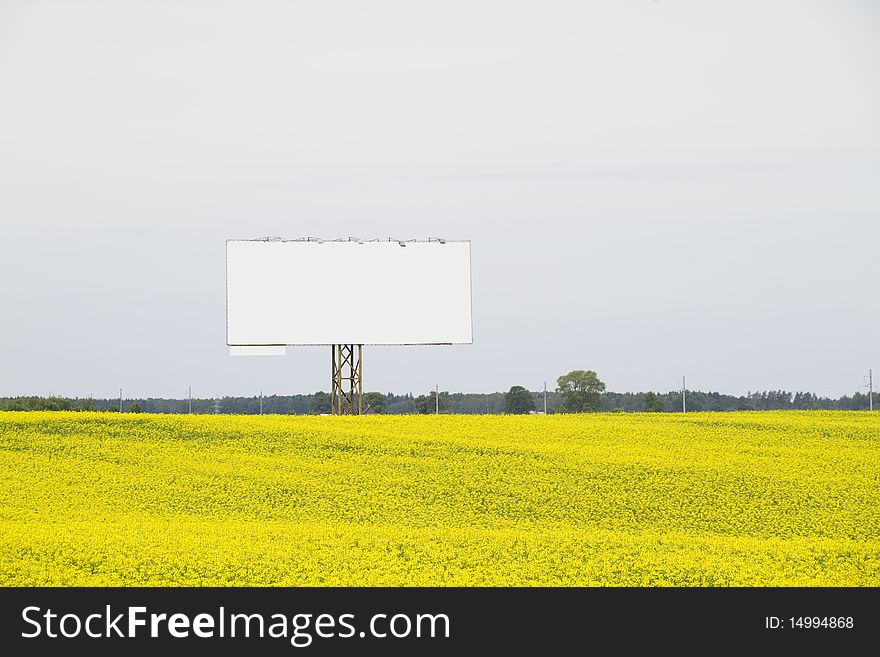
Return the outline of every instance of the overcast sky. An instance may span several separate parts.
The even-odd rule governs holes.
[[[611,391],[670,390],[687,374],[689,388],[739,394],[758,389],[810,390],[832,396],[856,392],[870,366],[880,376],[880,4],[871,0],[686,2],[675,0],[486,2],[161,2],[0,1],[0,393],[114,396],[121,385],[130,397],[199,395],[306,393],[329,387],[329,347],[292,348],[284,358],[232,358],[225,344],[224,240],[231,237],[441,237],[473,240],[474,345],[450,347],[369,347],[365,353],[365,389],[421,393],[429,388],[487,392],[522,385],[534,390],[570,369],[595,369]],[[364,280],[369,294],[394,294],[393,282]]]

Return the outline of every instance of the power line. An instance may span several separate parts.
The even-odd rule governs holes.
[[[868,391],[869,411],[873,411],[873,378],[872,369],[868,369],[867,382],[868,383],[859,386],[860,389],[867,387]]]

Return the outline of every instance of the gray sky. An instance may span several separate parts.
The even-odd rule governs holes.
[[[230,237],[284,236],[441,237],[473,240],[474,342],[472,346],[367,348],[364,375],[367,390],[421,393],[430,388],[487,392],[521,384],[534,390],[570,369],[595,369],[611,390],[669,390],[686,373],[690,388],[736,393],[768,388],[801,389],[835,396],[857,390],[870,366],[880,375],[880,264],[880,3],[859,1],[603,2],[104,2],[0,2],[0,394],[114,395],[121,385],[129,396],[201,396],[308,392],[329,387],[329,348],[295,348],[285,358],[231,358],[225,345],[224,240]]]

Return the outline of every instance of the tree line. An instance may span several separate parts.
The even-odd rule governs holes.
[[[512,386],[507,392],[471,393],[440,391],[438,395],[433,391],[420,395],[366,392],[361,399],[367,413],[391,414],[431,414],[437,412],[460,414],[487,414],[544,412],[544,396],[542,391],[530,391],[522,386]],[[546,393],[547,413],[574,412],[682,412],[681,391],[657,392],[609,392],[593,371],[576,370],[558,378],[556,388]],[[753,392],[741,396],[687,390],[687,411],[822,410],[868,410],[868,395],[860,392],[834,399],[807,392],[776,390]],[[119,412],[119,399],[112,399],[25,396],[0,398],[0,411],[53,410]],[[307,395],[271,395],[262,397],[262,412],[266,414],[330,414],[330,395],[323,390]],[[256,414],[260,413],[261,397],[196,398],[192,399],[192,412],[200,414]],[[169,413],[189,413],[189,399],[146,398],[123,400],[122,412]]]

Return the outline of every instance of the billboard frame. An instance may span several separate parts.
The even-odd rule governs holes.
[[[226,240],[226,260],[225,264],[226,286],[226,341],[231,353],[242,355],[272,355],[286,353],[286,346],[306,346],[331,345],[331,413],[335,415],[361,415],[365,410],[362,405],[363,383],[363,344],[392,345],[445,345],[473,343],[473,298],[471,240],[449,240],[441,238],[429,238],[425,240],[409,239],[403,240],[394,238],[365,240],[353,237],[326,240],[312,237],[289,239],[278,237],[230,238]],[[453,328],[451,324],[445,326],[452,336],[458,330],[460,338],[466,334],[467,340],[453,340],[448,342],[428,341],[397,342],[385,341],[352,343],[348,342],[273,342],[263,341],[247,343],[230,341],[230,297],[229,246],[231,242],[298,243],[397,243],[401,248],[411,244],[467,244],[467,331],[462,331],[463,324],[459,321],[459,325]],[[333,296],[331,303],[344,306],[344,298]],[[457,300],[458,310],[462,311],[461,296]],[[464,282],[460,275],[457,282],[460,287]],[[281,335],[285,330],[279,329]]]

